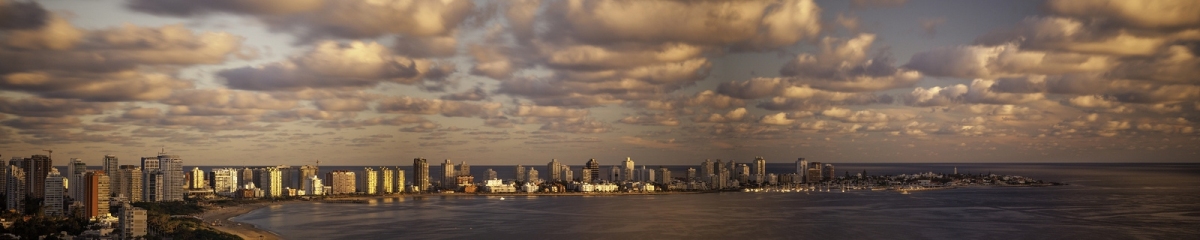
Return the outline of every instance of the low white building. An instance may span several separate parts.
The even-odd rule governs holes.
[[[504,183],[503,180],[497,179],[489,179],[491,180],[486,180],[483,191],[487,193],[509,193],[516,192],[517,190],[513,183]]]
[[[539,186],[531,182],[527,182],[521,187],[521,191],[524,192],[536,192],[539,190]]]

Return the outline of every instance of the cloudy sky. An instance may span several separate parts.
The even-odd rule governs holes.
[[[575,165],[594,157],[607,166],[630,156],[640,164],[696,164],[707,158],[747,162],[760,155],[770,162],[792,162],[798,157],[825,162],[1197,162],[1200,141],[1200,1],[925,1],[919,0],[789,1],[476,1],[224,0],[34,1],[0,0],[0,152],[4,158],[37,154],[53,148],[59,166],[74,157],[96,165],[106,153],[130,162],[165,148],[191,165],[311,164],[320,159],[323,165],[407,165],[416,157],[476,164],[543,164],[553,158]]]

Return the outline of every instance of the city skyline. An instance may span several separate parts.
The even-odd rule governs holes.
[[[0,159],[52,153],[57,167],[74,158],[120,175],[119,166],[103,162],[109,154],[128,164],[165,152],[187,159],[188,166],[346,166],[409,166],[415,158],[483,166],[546,166],[553,158],[568,166],[581,166],[595,158],[604,169],[570,173],[576,177],[608,174],[607,168],[629,158],[644,166],[697,164],[710,158],[746,164],[755,173],[764,171],[756,156],[771,164],[794,163],[797,158],[830,163],[1196,162],[1200,157],[1200,15],[1200,1],[1049,1],[797,0],[720,2],[654,1],[444,1],[383,3],[374,1],[158,1],[150,0],[40,1],[0,0]],[[422,176],[451,178],[451,168]],[[549,166],[542,178],[556,178],[564,175]]]

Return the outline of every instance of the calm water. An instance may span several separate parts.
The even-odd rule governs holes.
[[[447,197],[431,195],[425,197],[384,199],[365,204],[305,203],[274,206],[254,211],[234,219],[272,230],[289,239],[385,239],[408,238],[431,239],[485,238],[492,239],[565,239],[669,239],[788,238],[941,239],[960,238],[969,239],[1195,239],[1200,233],[1200,164],[871,164],[841,164],[837,170],[878,174],[952,171],[955,166],[962,172],[1010,174],[1070,183],[1062,187],[989,187],[920,192],[904,195],[892,192],[861,191],[818,193],[738,193],[592,197],[479,197]],[[780,164],[772,167],[782,172],[787,168]]]

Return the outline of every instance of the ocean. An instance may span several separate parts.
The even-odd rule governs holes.
[[[270,206],[234,218],[274,232],[287,239],[453,239],[474,238],[497,239],[811,239],[819,238],[902,239],[1177,239],[1200,237],[1200,164],[1160,163],[1098,164],[1021,164],[835,164],[839,172],[859,173],[865,170],[871,175],[930,172],[949,173],[956,168],[961,173],[989,173],[1024,176],[1047,181],[1063,182],[1071,185],[1052,187],[978,187],[916,192],[905,194],[888,191],[867,191],[791,193],[718,193],[626,196],[506,196],[449,196],[434,194],[373,200],[366,204],[309,202]],[[793,170],[790,164],[769,164],[767,172],[786,173]],[[513,166],[474,166],[472,172],[491,167],[499,172]],[[511,179],[512,169],[499,174]],[[690,166],[668,166],[673,170]]]

